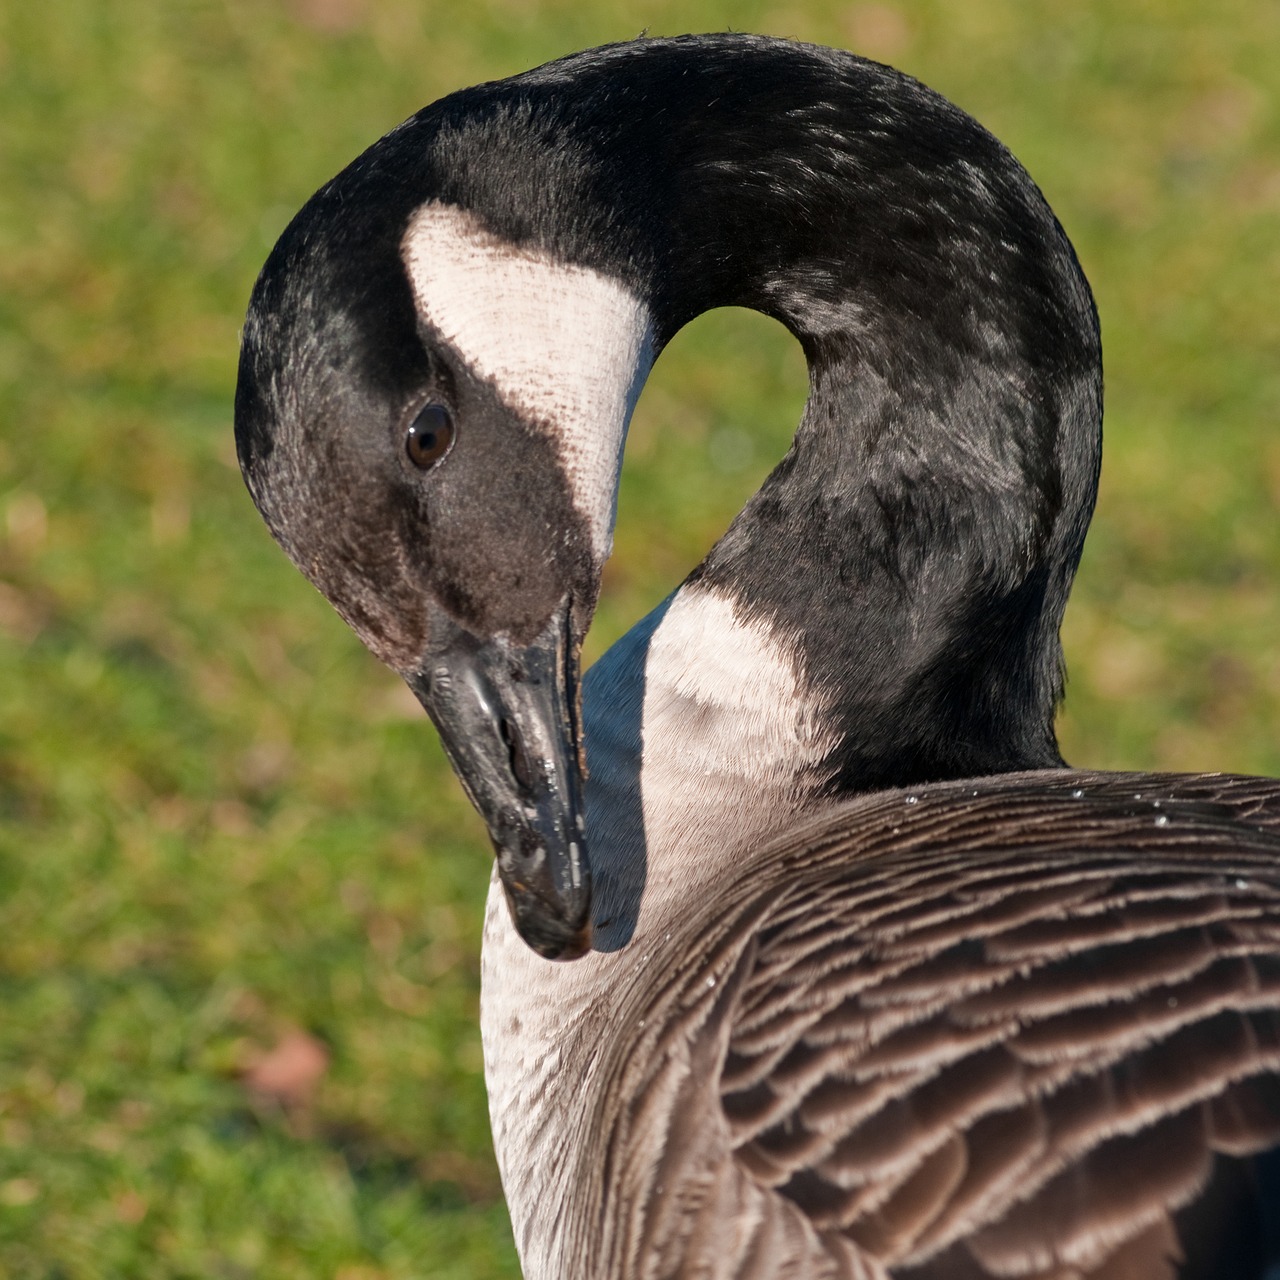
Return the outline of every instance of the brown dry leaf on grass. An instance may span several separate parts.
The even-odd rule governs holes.
[[[288,1110],[307,1109],[328,1068],[330,1057],[329,1050],[320,1040],[303,1030],[295,1028],[287,1031],[278,1039],[274,1047],[255,1058],[243,1072],[242,1081],[251,1094],[260,1100],[275,1103]]]

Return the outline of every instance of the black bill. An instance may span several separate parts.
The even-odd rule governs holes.
[[[488,828],[496,852],[498,868],[517,930],[533,950],[550,959],[574,959],[590,949],[591,877],[584,836],[581,770],[574,700],[577,695],[576,654],[571,644],[567,612],[556,616],[538,638],[523,648],[502,637],[483,640],[441,616],[433,621],[431,650],[422,668],[408,682],[437,727],[453,767]]]

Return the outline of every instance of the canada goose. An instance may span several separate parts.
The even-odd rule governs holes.
[[[250,491],[276,538],[378,657],[402,674],[429,712],[497,850],[484,940],[482,1022],[495,1142],[525,1274],[532,1280],[683,1277],[1135,1278],[1262,1277],[1280,1256],[1280,1185],[1266,1153],[1280,1140],[1280,783],[1220,776],[1095,775],[1065,769],[1052,730],[1062,680],[1058,628],[1094,501],[1100,454],[1101,348],[1091,295],[1067,239],[1025,171],[981,126],[909,77],[841,52],[739,34],[639,41],[583,53],[445,98],[389,133],[311,199],[279,240],[255,288],[244,333],[236,407],[237,449]],[[810,397],[791,450],[691,577],[579,680],[578,656],[609,550],[616,480],[629,415],[655,355],[690,318],[726,304],[776,316],[800,340],[810,365]]]

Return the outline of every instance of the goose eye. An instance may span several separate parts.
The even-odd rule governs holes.
[[[450,412],[446,407],[438,403],[428,403],[419,410],[407,430],[405,446],[410,461],[419,469],[426,470],[438,463],[449,450],[455,437],[455,430]]]

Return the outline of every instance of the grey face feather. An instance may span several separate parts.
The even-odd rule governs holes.
[[[581,630],[596,596],[600,560],[547,422],[529,423],[489,379],[478,374],[449,345],[420,336],[418,316],[388,307],[370,333],[367,319],[343,302],[323,309],[325,255],[309,248],[307,259],[290,263],[291,280],[311,271],[311,289],[274,288],[270,265],[258,287],[245,331],[237,403],[238,438],[248,485],[273,532],[297,565],[331,601],[377,656],[402,673],[415,671],[425,649],[429,608],[440,607],[456,622],[479,635],[505,634],[522,643],[540,632],[563,601],[570,598]],[[416,470],[405,454],[405,431],[416,409],[431,399],[446,404],[456,425],[457,441],[445,460],[425,475]],[[368,352],[393,339],[402,352],[394,379]],[[400,275],[400,294],[409,302],[408,281]]]

